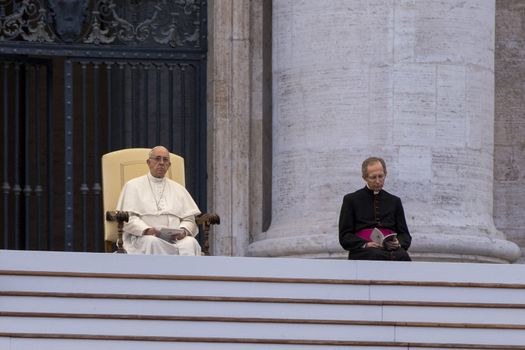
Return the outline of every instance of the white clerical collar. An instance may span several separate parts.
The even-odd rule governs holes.
[[[380,191],[374,191],[367,185],[369,184],[366,184],[366,186],[369,190],[373,191],[374,194],[375,195],[379,194]]]
[[[154,183],[158,184],[162,183],[165,179],[163,176],[163,178],[159,178],[155,177],[148,172],[147,177],[148,175],[149,180],[153,182]]]

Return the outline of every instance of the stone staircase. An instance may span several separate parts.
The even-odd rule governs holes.
[[[525,265],[470,264],[410,262],[412,263],[267,258],[138,256],[113,254],[11,251],[3,250],[0,254],[0,350],[169,349],[270,349],[366,349],[370,350],[407,349],[525,349]]]

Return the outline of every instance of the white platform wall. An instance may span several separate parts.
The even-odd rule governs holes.
[[[525,265],[441,263],[398,263],[269,258],[131,256],[111,254],[44,252],[0,251],[0,350],[54,349],[253,349],[525,349]]]

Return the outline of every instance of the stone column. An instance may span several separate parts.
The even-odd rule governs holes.
[[[414,238],[411,254],[417,260],[508,262],[516,260],[520,254],[519,248],[495,228],[493,219],[494,39],[495,1],[479,0],[437,2],[433,0],[364,1],[354,0],[298,1],[274,0],[273,17],[273,162],[272,223],[268,231],[256,236],[247,253],[254,256],[345,257],[337,241],[337,223],[343,195],[365,186],[360,174],[360,165],[364,158],[375,154],[386,159],[388,171],[385,189],[400,196],[404,202],[408,223]]]
[[[248,243],[250,201],[249,196],[250,173],[249,169],[250,153],[250,81],[251,77],[250,64],[250,1],[236,0],[215,0],[208,3],[209,36],[208,87],[208,171],[211,175],[208,180],[208,204],[211,211],[218,213],[221,219],[221,224],[215,227],[211,236],[211,255],[243,256]]]
[[[218,213],[221,219],[221,225],[214,226],[211,238],[212,255],[244,256],[250,240],[250,232],[261,232],[268,224],[270,213],[265,209],[271,206],[269,200],[270,196],[266,188],[271,188],[271,152],[271,141],[271,96],[271,50],[271,5],[271,0],[209,0],[208,5],[209,60],[207,77],[208,83],[208,174],[208,202],[209,210]]]

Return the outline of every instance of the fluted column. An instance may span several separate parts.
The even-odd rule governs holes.
[[[493,219],[494,41],[495,2],[487,0],[437,2],[433,0],[367,1],[350,0],[298,1],[274,0],[273,17],[273,119],[273,138],[272,223],[268,231],[254,236],[254,241],[249,247],[249,255],[258,256],[343,257],[337,239],[337,221],[343,195],[364,186],[360,173],[360,164],[365,157],[376,155],[385,158],[389,169],[385,189],[403,198],[408,223],[414,238],[411,254],[415,259],[428,260],[507,262],[517,260],[520,250],[495,228]]]

